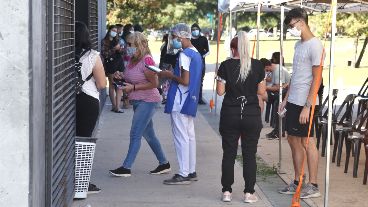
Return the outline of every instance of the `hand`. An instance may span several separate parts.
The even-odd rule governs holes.
[[[114,73],[114,77],[115,79],[119,79],[119,80],[124,78],[124,76],[123,72],[117,71]]]
[[[286,99],[279,105],[278,112],[280,115],[283,111],[286,105]]]
[[[300,114],[299,120],[300,124],[305,124],[309,121],[310,109],[309,107],[303,107],[303,108]]]
[[[133,91],[134,89],[134,85],[133,85],[129,83],[125,83],[125,87],[124,85],[122,88],[125,93],[129,93]]]
[[[118,44],[113,48],[118,51],[119,50],[121,49],[120,44]]]
[[[165,70],[158,73],[158,74],[160,78],[165,78],[172,79],[174,76],[173,72],[169,70]]]

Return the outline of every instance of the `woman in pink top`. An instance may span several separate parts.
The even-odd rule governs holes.
[[[156,157],[159,162],[159,166],[154,170],[150,171],[151,174],[160,174],[169,172],[171,170],[170,165],[164,154],[159,141],[154,132],[152,118],[154,114],[156,105],[160,100],[160,96],[157,89],[158,83],[158,79],[157,74],[147,69],[144,65],[155,65],[148,46],[148,42],[145,36],[141,32],[136,32],[127,36],[127,54],[131,57],[124,73],[118,72],[115,73],[115,77],[120,79],[124,78],[127,82],[123,88],[124,92],[128,93],[129,100],[133,106],[134,113],[130,133],[130,141],[128,153],[122,165],[118,168],[114,170],[110,170],[110,173],[115,176],[126,177],[131,176],[131,168],[137,155],[141,145],[141,140],[142,136],[145,138]]]

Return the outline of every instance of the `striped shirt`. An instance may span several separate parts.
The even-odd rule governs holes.
[[[155,63],[153,59],[150,55],[146,55],[145,57],[141,59],[138,63],[134,65],[131,63],[128,64],[126,70],[124,71],[125,81],[128,83],[136,85],[139,84],[144,84],[149,82],[149,81],[145,76],[144,72],[149,69],[145,68],[145,64],[150,65],[155,65]],[[157,88],[151,88],[153,89],[141,90],[137,90],[133,91],[128,94],[129,100],[141,100],[147,102],[160,102],[160,95]]]

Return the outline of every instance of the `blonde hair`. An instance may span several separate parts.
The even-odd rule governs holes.
[[[128,35],[127,37],[127,41],[133,43],[132,47],[133,46],[136,47],[136,52],[132,58],[131,57],[131,62],[134,64],[138,63],[141,59],[147,55],[152,55],[148,46],[148,42],[147,38],[141,33],[139,32],[135,32],[133,33]]]
[[[240,61],[240,69],[238,81],[239,79],[243,82],[245,81],[251,69],[251,58],[249,52],[250,51],[249,44],[249,40],[246,33],[247,32],[241,31],[238,34],[238,50]]]

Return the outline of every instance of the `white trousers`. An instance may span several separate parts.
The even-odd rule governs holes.
[[[171,112],[171,120],[172,130],[174,137],[174,142],[178,161],[179,167],[179,174],[182,176],[187,177],[189,173],[195,172],[196,160],[196,144],[194,126],[194,117],[183,114],[179,112]]]

